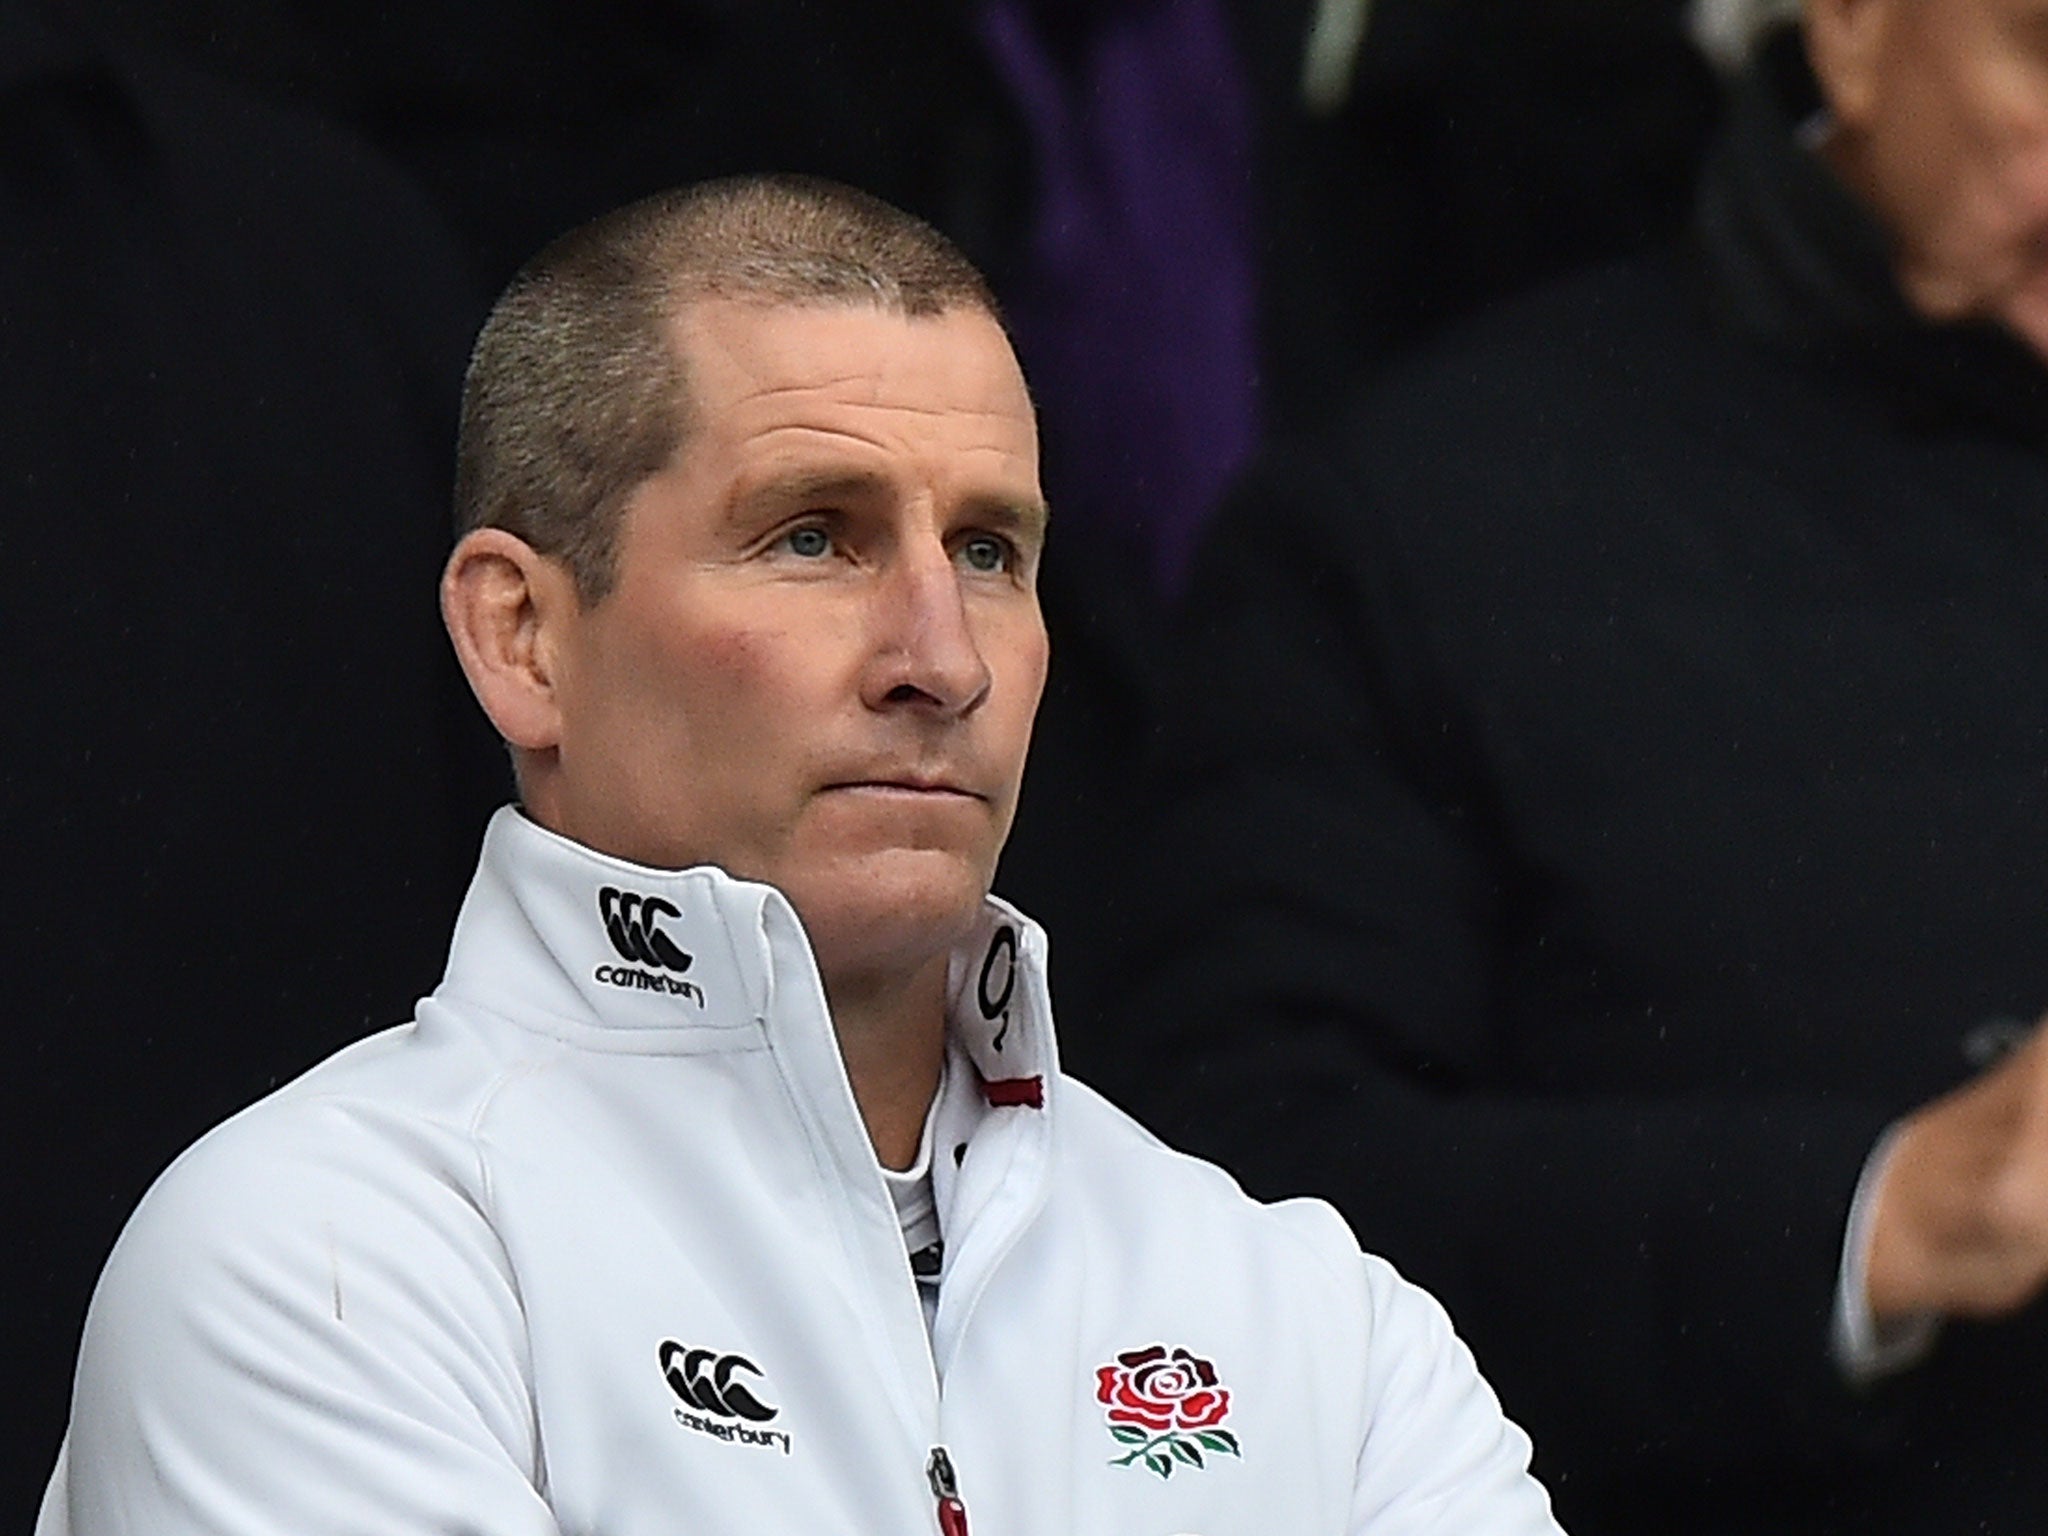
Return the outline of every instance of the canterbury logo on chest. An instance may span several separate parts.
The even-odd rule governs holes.
[[[726,1443],[780,1449],[786,1456],[792,1452],[792,1437],[785,1431],[763,1427],[777,1418],[780,1408],[764,1399],[765,1379],[759,1367],[741,1354],[689,1346],[672,1339],[660,1343],[658,1363],[669,1388],[684,1406],[673,1411],[676,1422],[683,1427]]]

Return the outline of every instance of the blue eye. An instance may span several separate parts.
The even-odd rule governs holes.
[[[807,559],[819,558],[830,552],[831,540],[824,529],[814,526],[797,528],[786,536],[786,545],[792,553]]]
[[[960,556],[970,568],[978,572],[994,574],[1008,570],[1012,564],[1012,549],[1006,540],[992,535],[980,535],[968,539],[960,547]]]

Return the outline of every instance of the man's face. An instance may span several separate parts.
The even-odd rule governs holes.
[[[1011,819],[1049,651],[1034,586],[1044,527],[1033,410],[1010,347],[992,318],[967,308],[919,319],[862,307],[783,307],[710,299],[687,306],[675,324],[690,384],[685,443],[669,467],[639,487],[623,515],[614,590],[574,614],[555,658],[561,737],[533,808],[545,823],[603,851],[664,868],[706,863],[780,887],[800,912],[826,971],[911,962],[964,932],[988,887]]]
[[[1909,301],[1932,319],[1979,317],[2001,322],[2048,360],[2048,0],[1863,0],[1887,12],[1862,98],[1833,102],[1862,171],[1856,179],[1898,242],[1898,271]]]

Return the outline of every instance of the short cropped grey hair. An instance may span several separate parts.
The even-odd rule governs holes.
[[[499,298],[476,343],[464,382],[455,499],[457,533],[487,526],[504,528],[567,565],[586,604],[602,598],[614,584],[618,522],[634,490],[670,462],[686,436],[688,359],[679,355],[671,322],[685,303],[715,296],[783,305],[855,304],[915,317],[969,308],[1001,319],[985,279],[951,241],[927,224],[869,194],[814,178],[745,175],[658,194],[598,219],[556,240],[524,267]]]
[[[1784,25],[1797,21],[1802,11],[1802,0],[1691,0],[1687,26],[1696,45],[1717,69],[1728,74],[1742,69],[1762,39]]]

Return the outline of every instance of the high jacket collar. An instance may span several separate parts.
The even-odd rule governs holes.
[[[649,1054],[688,1053],[758,1041],[838,1052],[821,981],[797,913],[777,889],[703,866],[677,871],[656,869],[601,854],[545,829],[509,805],[496,813],[487,829],[478,871],[463,904],[438,999],[484,1010],[589,1049]],[[1044,932],[1005,903],[989,897],[972,932],[950,957],[948,980],[950,1032],[984,1082],[991,1103],[1043,1105],[1058,1072],[1046,985]]]
[[[1713,300],[1725,321],[1754,339],[1829,372],[1843,388],[1872,391],[1906,425],[1921,428],[1979,427],[2032,444],[2048,445],[2048,366],[2014,335],[1989,322],[1934,324],[1915,313],[1898,289],[1888,235],[1801,137],[1800,126],[1820,112],[1820,100],[1794,27],[1772,37],[1731,94],[1724,130],[1702,178],[1697,233]]]

